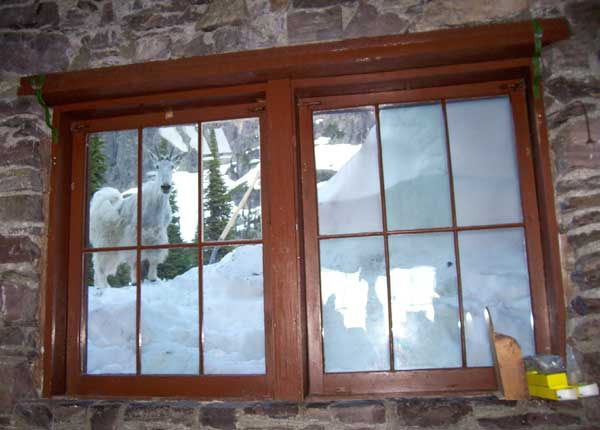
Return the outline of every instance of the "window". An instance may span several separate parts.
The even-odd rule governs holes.
[[[562,301],[552,187],[541,104],[531,93],[530,22],[432,33],[276,49],[49,76],[43,89],[61,139],[53,145],[45,316],[44,395],[223,398],[296,400],[354,396],[489,391],[497,387],[482,333],[481,308],[490,305],[498,327],[517,337],[525,351],[562,353],[564,349],[564,305]],[[564,21],[543,21],[545,43],[567,37]],[[21,93],[32,91],[25,77]]]
[[[305,168],[303,177],[309,335],[312,380],[320,394],[397,391],[407,380],[430,379],[433,371],[439,382],[462,374],[464,389],[484,389],[493,384],[492,359],[483,310],[489,306],[498,330],[516,338],[527,356],[548,346],[543,322],[534,323],[533,314],[546,313],[542,270],[536,263],[541,257],[539,230],[531,161],[526,149],[529,145],[528,119],[515,115],[525,104],[522,86],[499,83],[446,87],[420,91],[316,98],[304,101],[300,128]]]
[[[79,348],[70,348],[68,360],[76,364],[67,381],[74,389],[103,394],[107,383],[145,393],[142,383],[160,394],[162,382],[170,377],[189,382],[189,394],[202,393],[208,379],[237,395],[240,381],[247,385],[246,392],[259,396],[266,395],[267,366],[264,298],[269,301],[269,293],[263,280],[263,260],[268,268],[268,253],[263,253],[265,239],[269,237],[268,225],[263,223],[263,197],[261,128],[263,113],[258,105],[236,105],[216,110],[197,109],[176,112],[169,122],[151,115],[138,115],[81,122],[73,150],[74,160],[86,160],[74,167],[74,180],[73,202],[84,202],[72,206],[72,218],[86,220],[82,231],[80,222],[71,224],[70,281],[71,304],[71,319],[78,322],[70,326],[70,336],[79,337]],[[114,385],[107,394],[115,393]]]

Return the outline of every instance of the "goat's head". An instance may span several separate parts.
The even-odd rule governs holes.
[[[172,146],[170,152],[167,156],[156,149],[155,151],[149,151],[150,156],[154,164],[156,171],[155,181],[159,184],[161,190],[164,194],[168,194],[173,187],[173,179],[172,181],[173,172],[184,153],[180,153],[174,156],[174,150]]]

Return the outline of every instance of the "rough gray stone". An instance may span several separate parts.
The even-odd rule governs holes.
[[[90,425],[91,423],[91,430],[112,430],[116,428],[118,413],[121,406],[120,404],[97,404],[99,405],[94,405],[90,408],[91,412]]]
[[[137,32],[143,32],[160,28],[174,26],[180,24],[181,20],[180,16],[175,14],[165,14],[157,10],[143,9],[145,10],[126,16],[125,21],[128,28]]]
[[[600,351],[596,351],[582,354],[582,369],[586,377],[585,380],[588,381],[600,381]]]
[[[52,408],[53,421],[52,426],[53,430],[60,430],[62,429],[67,430],[83,429],[87,427],[87,421],[88,423],[87,415],[88,403],[74,402],[67,403],[59,403]]]
[[[584,315],[600,313],[600,298],[585,298],[580,296],[576,296],[571,302],[571,307],[576,313],[580,315]]]
[[[577,260],[575,269],[571,274],[571,280],[582,290],[588,290],[596,288],[600,285],[600,253],[593,253],[581,258]]]
[[[1,348],[3,349],[2,353],[9,355],[20,355],[14,352],[21,353],[30,353],[36,350],[38,346],[37,332],[37,328],[26,327],[15,325],[0,327],[0,337],[2,340]]]
[[[225,430],[235,430],[237,421],[235,409],[230,407],[206,406],[200,410],[200,423],[204,426],[210,426],[216,429]]]
[[[221,53],[233,51],[243,43],[244,43],[242,33],[239,27],[226,27],[225,28],[221,28],[215,31],[213,36],[215,52],[217,53]]]
[[[533,427],[550,428],[547,426],[556,426],[556,428],[563,426],[567,426],[581,423],[581,418],[574,416],[565,414],[551,413],[526,413],[528,414],[489,418],[479,418],[478,422],[481,427],[485,429],[517,429],[527,427]]]
[[[218,28],[229,25],[238,25],[247,19],[247,10],[244,0],[232,0],[225,2],[211,2],[206,12],[205,12],[196,26],[196,30],[208,31],[212,31]]]
[[[332,0],[293,0],[292,4],[293,8],[298,9],[304,9],[325,8],[336,4],[343,3],[356,3],[356,0],[330,1]]]
[[[500,2],[492,0],[464,0],[459,2],[452,0],[433,0],[424,3],[421,13],[415,17],[415,31],[426,31],[445,27],[463,25],[470,23],[481,23],[499,20],[506,20],[509,18],[525,18],[529,16],[528,12],[529,0],[507,0]]]
[[[2,157],[0,157],[0,166],[8,166],[12,165],[19,166],[23,166],[40,167],[41,163],[41,151],[39,143],[37,140],[25,139],[14,141],[14,144],[10,146],[0,146],[0,150],[2,153]]]
[[[41,115],[41,110],[37,102],[34,97],[17,97],[19,98],[7,99],[0,99],[0,115],[3,117],[7,117],[11,115],[25,114],[29,114],[34,113]]]
[[[600,230],[593,230],[585,233],[575,234],[569,235],[569,240],[574,248],[581,248],[592,243],[600,243]]]
[[[296,11],[288,15],[288,39],[290,43],[315,42],[313,41],[339,39],[342,35],[342,11],[341,7],[337,6],[325,10],[315,11]]]
[[[434,399],[419,399],[415,400],[402,400],[398,401],[396,409],[398,417],[398,422],[403,425],[410,426],[433,427],[446,426],[450,424],[455,424],[468,414],[472,412],[472,407],[466,401],[456,400]]]
[[[183,428],[192,428],[195,424],[195,407],[191,406],[184,406],[176,404],[160,403],[133,403],[128,406],[124,414],[124,422],[135,421],[149,421],[157,425],[168,427],[171,426],[177,426]]]
[[[204,36],[200,35],[191,40],[184,48],[184,56],[198,56],[207,55],[213,53],[213,46],[205,43],[204,40]]]
[[[600,423],[600,397],[596,396],[597,397],[593,397],[580,399],[580,401],[583,406],[585,411],[585,415],[589,423]]]
[[[403,33],[407,26],[407,21],[400,18],[396,15],[392,13],[387,13],[380,15],[374,6],[362,2],[344,31],[344,38],[353,38],[374,36]]]
[[[570,77],[559,76],[548,80],[545,84],[545,90],[551,95],[562,103],[568,103],[574,100],[587,97],[592,93],[600,88],[600,79],[596,78],[588,77],[581,79],[570,78]]]
[[[598,40],[600,36],[600,9],[596,0],[588,0],[587,1],[569,2],[564,8],[565,16],[568,18],[574,33],[578,39]]]
[[[368,424],[372,423],[376,424],[385,422],[385,407],[382,401],[352,401],[350,402],[339,402],[331,405],[331,412],[335,419],[345,423],[364,423]]]
[[[588,194],[590,195],[577,196],[571,197],[564,200],[560,205],[561,210],[564,212],[581,209],[587,208],[591,208],[600,207],[600,194]]]
[[[38,121],[32,118],[24,117],[12,117],[0,122],[0,127],[4,127],[14,129],[12,136],[18,138],[27,137],[32,138],[30,137],[42,138],[48,135],[47,131],[41,129],[38,125]]]
[[[0,262],[5,263],[15,263],[31,261],[40,257],[40,249],[28,236],[8,236],[0,235]],[[24,208],[20,205],[30,203],[31,199],[14,199],[17,197],[33,197],[31,196],[16,196],[0,198],[0,204],[7,206],[5,209],[0,209],[0,219],[4,221],[14,220],[19,218],[11,218],[10,214],[17,214]],[[16,212],[7,207],[12,205],[17,204]]]
[[[39,222],[43,221],[42,198],[40,195],[16,195],[12,196],[0,197],[0,219],[4,222],[13,222],[17,223],[26,222]],[[12,258],[8,251],[0,254],[0,258],[4,258],[5,255],[8,258]],[[39,250],[37,254],[39,256]]]
[[[0,33],[0,58],[2,58],[2,62],[0,62],[0,71],[14,72],[19,74],[52,72],[63,71],[67,68],[68,62],[68,50],[70,46],[69,40],[65,35],[52,33],[33,33],[11,32],[9,33]]]
[[[101,20],[101,25],[105,25],[109,24],[113,22],[115,18],[113,8],[112,2],[108,2],[103,5]]]
[[[598,211],[594,210],[580,215],[576,215],[571,219],[570,226],[573,227],[579,227],[595,223],[600,223],[600,207]],[[589,183],[589,179],[586,179],[585,183]],[[600,176],[598,179],[600,180]]]
[[[165,60],[170,57],[172,44],[171,39],[168,35],[162,35],[158,36],[154,36],[139,38],[136,42],[136,59],[140,61],[161,60]]]
[[[19,403],[16,408],[15,414],[17,418],[17,422],[24,424],[28,429],[51,429],[52,421],[52,413],[48,405],[41,403]]]
[[[32,399],[36,397],[31,374],[31,369],[29,363],[22,359],[14,361],[4,361],[0,359],[0,411],[9,411],[18,401],[26,399]]]
[[[284,9],[288,6],[289,0],[270,0],[270,3],[271,11],[278,11]]]
[[[16,29],[31,28],[41,28],[56,27],[59,22],[58,7],[56,3],[52,2],[47,2],[37,3],[37,2],[27,6],[2,9],[0,16],[0,28]]]
[[[18,168],[0,172],[0,190],[7,192],[32,191],[38,192],[42,191],[42,185],[41,178],[38,172],[36,172],[28,168]]]
[[[0,308],[3,309],[4,319],[7,322],[31,322],[37,320],[38,302],[38,292],[25,286],[12,284],[7,282],[0,285],[0,292],[3,298]]]
[[[273,403],[263,403],[254,405],[244,408],[244,414],[251,415],[258,415],[267,416],[273,418],[289,418],[298,415],[299,409],[298,404],[283,402],[277,402]]]

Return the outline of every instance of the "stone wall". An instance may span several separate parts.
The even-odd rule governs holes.
[[[295,404],[284,403],[118,402],[39,399],[41,343],[40,286],[43,277],[47,210],[49,136],[34,98],[16,98],[17,79],[22,75],[87,68],[320,41],[420,31],[493,22],[560,16],[568,18],[574,35],[569,39],[543,51],[548,120],[553,160],[558,220],[560,225],[565,288],[568,307],[568,341],[588,379],[600,381],[600,9],[596,0],[229,0],[1,0],[0,9],[0,429],[94,429],[191,428],[222,429],[357,429],[428,428],[484,429],[536,428],[545,429],[589,429],[600,421],[599,398],[565,404],[538,401],[502,402],[489,398],[384,400]],[[587,107],[596,144],[589,144],[580,101]]]

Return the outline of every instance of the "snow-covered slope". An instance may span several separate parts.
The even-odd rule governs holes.
[[[460,366],[460,334],[454,239],[451,233],[402,236],[410,239],[404,247],[389,241],[391,296],[388,300],[384,245],[382,236],[322,240],[320,249],[326,370],[330,372],[389,369],[388,304],[391,299],[396,369],[411,369]],[[203,314],[204,367],[206,373],[263,373],[265,368],[262,252],[261,245],[237,247],[218,263],[203,267],[203,311],[199,312],[198,267],[171,280],[141,285],[142,373],[198,373],[199,352],[199,314]],[[522,228],[459,233],[465,330],[469,366],[486,366],[492,362],[482,309],[491,307],[496,329],[517,338],[526,354],[534,352],[529,283]],[[388,227],[393,229],[441,227],[451,225],[445,138],[442,126],[439,106],[433,105],[426,108],[382,111],[387,120],[381,120]],[[376,134],[372,129],[363,145],[331,145],[323,138],[317,142],[318,168],[338,171],[335,175],[318,185],[320,232],[326,234],[382,231],[382,221]],[[88,356],[87,363],[89,373],[131,373],[135,371],[135,287],[113,288],[98,292],[93,286],[89,290]],[[183,239],[192,240],[196,230],[198,185],[197,173],[175,172]],[[495,175],[486,184],[463,177],[454,178],[467,191],[472,186],[474,195],[501,198],[514,186],[502,175]],[[255,177],[252,169],[241,180],[226,182],[230,189]]]
[[[203,272],[203,306],[204,369],[206,374],[259,374],[265,372],[263,316],[262,255],[261,245],[240,246],[217,263],[205,266]],[[142,284],[141,296],[142,373],[173,374],[197,374],[199,369],[199,319],[198,268],[194,268],[171,280],[152,282],[146,281]],[[136,286],[100,290],[91,286],[88,291],[88,342],[87,371],[94,374],[109,373],[135,373],[135,340]]]

